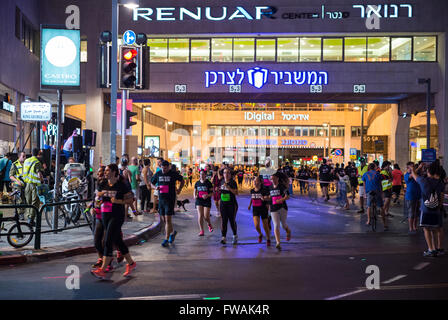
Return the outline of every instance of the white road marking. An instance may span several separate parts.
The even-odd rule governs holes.
[[[356,294],[361,293],[367,291],[367,289],[362,289],[358,290],[347,293],[332,297],[324,299],[327,300],[335,300],[339,299]]]
[[[427,266],[431,264],[428,262],[423,262],[417,265],[412,269],[416,270],[421,270]]]
[[[383,284],[388,284],[394,282],[403,278],[407,276],[408,275],[399,275],[395,277],[385,281],[383,281]]]
[[[184,295],[173,295],[157,296],[153,296],[133,297],[129,297],[121,298],[118,300],[182,300],[197,299],[201,299],[206,296],[208,296],[205,294],[188,294]]]

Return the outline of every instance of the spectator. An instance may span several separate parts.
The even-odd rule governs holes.
[[[423,253],[424,257],[436,257],[444,254],[444,249],[442,248],[443,238],[443,217],[442,213],[443,199],[442,195],[444,190],[444,185],[440,178],[441,170],[437,162],[433,162],[428,168],[426,164],[421,163],[417,170],[413,169],[412,174],[413,178],[416,180],[420,187],[422,196],[421,201],[421,211],[420,224],[423,228],[426,242],[427,242],[428,250]],[[426,167],[426,175],[422,174]]]
[[[392,193],[394,197],[393,203],[397,203],[397,201],[399,206],[401,204],[400,203],[399,199],[401,191],[403,179],[403,174],[401,170],[400,169],[398,164],[394,164],[394,169],[392,172]]]
[[[417,223],[419,215],[420,209],[420,201],[421,195],[420,188],[418,184],[412,176],[412,171],[414,168],[414,162],[407,162],[407,172],[404,176],[404,180],[406,184],[405,204],[409,225],[409,234],[417,234]]]

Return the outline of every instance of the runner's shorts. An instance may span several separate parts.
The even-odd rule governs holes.
[[[159,214],[162,216],[172,216],[176,213],[174,211],[175,205],[175,200],[171,200],[159,199]]]
[[[359,196],[365,198],[367,198],[365,190],[365,186],[364,185],[360,185],[359,188]]]
[[[375,201],[376,201],[376,206],[378,210],[383,207],[383,200],[381,196],[381,194],[377,194],[374,196],[373,196],[369,194],[367,197],[367,208],[369,208],[372,206],[372,202]]]

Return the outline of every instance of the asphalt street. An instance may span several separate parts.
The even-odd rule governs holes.
[[[220,218],[216,218],[216,210],[212,206],[214,233],[206,231],[204,237],[199,237],[193,201],[187,205],[187,212],[177,213],[174,219],[175,228],[178,232],[175,242],[170,248],[161,248],[162,234],[138,246],[131,247],[130,251],[137,263],[137,268],[131,278],[122,278],[126,264],[115,265],[115,270],[107,281],[99,281],[90,274],[90,266],[96,259],[96,255],[92,254],[44,262],[13,266],[0,267],[0,299],[46,299],[50,300],[67,299],[126,299],[157,300],[220,298],[224,300],[237,299],[295,300],[300,299],[444,299],[448,298],[448,257],[423,258],[422,253],[426,248],[422,232],[413,236],[407,235],[407,225],[402,222],[402,208],[393,208],[394,218],[389,219],[391,224],[390,231],[383,232],[381,221],[375,234],[364,226],[367,216],[358,214],[354,205],[348,212],[322,202],[312,203],[306,198],[295,198],[288,201],[288,223],[292,231],[292,241],[285,242],[285,233],[282,229],[282,251],[275,250],[275,246],[267,247],[264,239],[260,245],[257,241],[257,234],[253,226],[252,213],[247,210],[249,195],[243,194],[238,197],[239,209],[237,216],[239,243],[232,246],[230,227],[227,245],[220,245]],[[369,266],[378,266],[380,289],[366,289],[366,281],[370,274],[365,272]],[[79,289],[68,290],[65,282],[72,274],[66,273],[67,267],[73,265],[79,268]]]

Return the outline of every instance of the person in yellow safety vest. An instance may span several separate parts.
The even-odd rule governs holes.
[[[388,161],[384,161],[381,167],[381,169],[380,173],[382,177],[382,188],[384,200],[384,208],[383,206],[384,212],[386,217],[393,217],[389,212],[390,204],[392,196],[392,175],[390,165],[392,164]]]
[[[357,212],[360,213],[364,213],[364,204],[365,200],[367,197],[365,190],[364,181],[363,183],[362,177],[368,170],[368,166],[367,166],[365,158],[361,157],[360,160],[361,165],[358,168],[358,183],[359,187],[360,205],[361,209]]]
[[[38,195],[37,188],[43,181],[43,177],[42,173],[43,169],[42,164],[38,158],[41,154],[39,149],[32,149],[32,157],[25,160],[23,167],[23,179],[26,184],[25,191],[26,204],[32,205],[38,208],[40,204]],[[28,213],[28,222],[34,227],[34,221],[36,213],[32,208],[27,209]]]
[[[23,180],[23,165],[25,161],[26,157],[25,152],[19,152],[19,158],[12,165],[9,174],[13,187],[13,191],[20,191],[20,198],[16,202],[16,204],[26,204],[25,195],[25,183]],[[18,210],[21,220],[24,220],[24,215],[25,209],[20,207]]]

